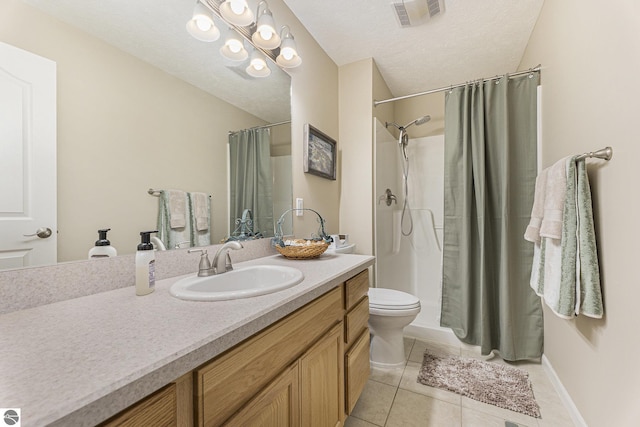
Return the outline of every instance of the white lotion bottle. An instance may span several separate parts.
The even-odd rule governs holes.
[[[150,241],[150,234],[158,231],[148,231],[146,232],[140,232],[141,238],[141,243],[137,246],[137,250],[135,258],[136,268],[135,284],[136,290],[136,295],[141,296],[149,294],[155,290],[155,254],[153,245]]]
[[[99,230],[98,229],[99,239],[95,242],[95,246],[89,250],[88,254],[88,258],[91,259],[109,257],[113,257],[117,256],[117,251],[114,247],[110,245],[110,242],[107,238],[107,233],[111,229],[103,229]]]

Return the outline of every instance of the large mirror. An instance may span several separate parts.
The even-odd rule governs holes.
[[[191,0],[152,0],[89,2],[82,0],[4,0],[0,20],[0,41],[54,61],[57,65],[57,260],[61,262],[84,259],[98,237],[97,229],[110,228],[109,239],[120,255],[134,253],[140,240],[139,231],[155,230],[159,199],[149,194],[148,190],[178,189],[211,194],[211,242],[216,243],[229,234],[228,189],[228,132],[285,122],[272,128],[272,151],[279,173],[290,165],[290,76],[270,62],[271,75],[265,78],[250,77],[243,71],[246,65],[231,63],[219,54],[227,28],[221,28],[222,37],[217,42],[205,43],[190,37],[185,27],[196,3]],[[278,178],[290,192],[291,178]]]

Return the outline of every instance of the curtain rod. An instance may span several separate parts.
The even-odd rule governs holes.
[[[290,124],[291,122],[289,119],[288,121],[284,121],[270,124],[253,127],[246,129],[242,129],[245,130],[255,130],[260,129],[273,127],[286,124]],[[228,132],[230,135],[239,132],[243,131],[241,130],[237,130],[239,131],[230,131]]]
[[[465,86],[469,82],[455,85],[448,86],[417,93],[388,99],[379,101],[374,100],[374,108],[381,104],[397,101],[424,95],[450,90],[454,88]],[[527,74],[532,73],[541,69],[541,63],[536,66],[525,71],[516,72],[509,74],[509,78]],[[477,79],[485,82],[494,80],[504,77],[502,76],[497,76],[481,79]]]

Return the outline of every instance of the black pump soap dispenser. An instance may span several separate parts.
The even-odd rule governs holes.
[[[102,229],[98,230],[99,238],[95,243],[95,246],[89,250],[88,254],[88,258],[91,259],[117,256],[117,251],[114,247],[110,245],[110,242],[107,238],[107,232],[111,230],[109,229]]]
[[[135,259],[136,265],[136,274],[135,279],[136,295],[140,296],[149,294],[155,290],[155,254],[153,245],[150,241],[150,233],[155,233],[158,231],[146,231],[144,232],[140,232],[141,239],[141,243],[137,246],[137,250]]]

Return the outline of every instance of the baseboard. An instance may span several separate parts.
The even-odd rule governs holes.
[[[460,346],[460,342],[450,329],[427,327],[411,324],[404,328],[404,332],[403,335],[407,337],[416,338],[425,341],[432,341],[455,346]]]
[[[562,402],[567,409],[574,423],[578,427],[589,427],[581,415],[570,396],[557,375],[546,355],[543,355],[541,359],[543,367],[557,392]]]

